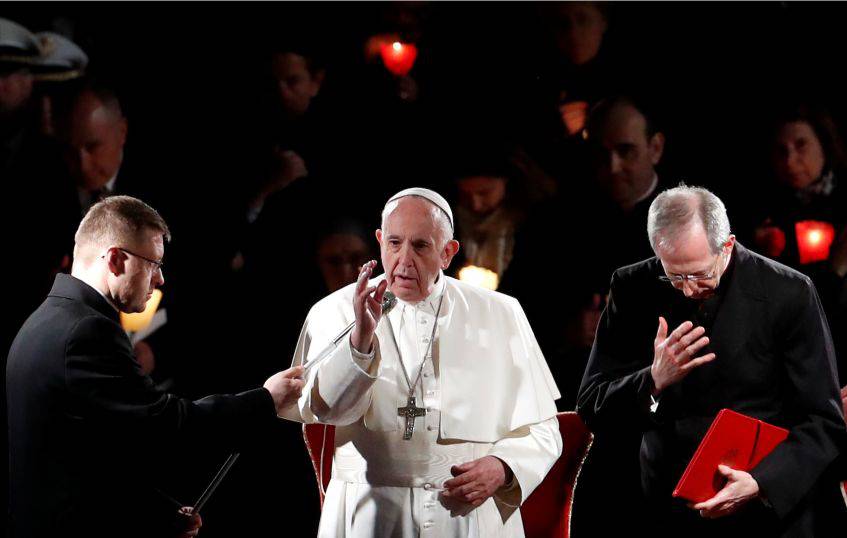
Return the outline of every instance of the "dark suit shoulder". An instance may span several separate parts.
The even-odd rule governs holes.
[[[811,279],[806,275],[790,267],[742,247],[739,249],[738,266],[746,290],[750,293],[758,292],[762,297],[771,300],[778,299],[795,298],[806,295],[815,288]]]
[[[613,273],[612,282],[621,285],[637,285],[647,281],[651,282],[655,281],[657,275],[661,274],[660,261],[656,256],[622,267],[618,269]]]
[[[112,352],[125,352],[131,355],[132,353],[129,340],[125,332],[115,321],[95,312],[78,317],[68,331],[66,344],[68,352],[72,351],[74,346],[83,343],[87,346]]]

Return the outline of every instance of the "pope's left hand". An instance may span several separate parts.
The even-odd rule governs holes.
[[[476,460],[451,467],[451,473],[455,477],[445,482],[442,495],[451,499],[479,506],[511,479],[512,472],[502,460],[493,456],[486,456]]]
[[[759,487],[757,482],[749,473],[731,468],[725,465],[719,465],[718,470],[727,480],[726,485],[712,498],[697,504],[689,504],[689,507],[699,511],[702,517],[712,519],[722,517],[734,513],[747,503],[759,496]]]

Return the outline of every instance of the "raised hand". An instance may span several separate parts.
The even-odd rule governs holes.
[[[372,348],[374,334],[382,313],[382,305],[383,296],[387,287],[387,280],[381,281],[378,285],[368,287],[368,281],[376,265],[375,259],[363,265],[357,281],[353,303],[356,324],[351,335],[351,344],[358,351],[362,353],[369,353]]]
[[[693,323],[689,321],[684,322],[668,336],[667,322],[663,317],[659,317],[659,326],[654,342],[654,357],[651,372],[655,388],[654,395],[658,395],[662,390],[684,378],[693,369],[715,359],[716,355],[711,353],[700,356],[695,355],[709,343],[709,338],[705,335],[705,330],[702,326],[694,327]]]

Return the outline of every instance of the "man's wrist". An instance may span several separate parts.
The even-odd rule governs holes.
[[[652,367],[651,366],[649,373],[650,389],[650,393],[653,398],[658,397],[663,390],[657,386],[657,384]]]
[[[366,359],[373,359],[375,353],[372,336],[367,347],[367,351],[361,351],[365,347],[362,342],[357,341],[357,340],[353,334],[351,334],[350,341],[351,349],[359,358]]]
[[[504,479],[502,487],[508,486],[512,481],[514,477],[514,473],[506,462],[496,456],[492,456],[500,463],[503,468],[504,472]]]

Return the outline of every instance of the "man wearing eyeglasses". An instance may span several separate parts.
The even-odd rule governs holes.
[[[578,396],[578,412],[594,431],[612,430],[634,422],[642,428],[641,461],[642,486],[654,512],[644,514],[645,519],[663,522],[649,535],[656,536],[828,536],[838,501],[835,477],[830,468],[847,438],[840,403],[831,335],[815,289],[808,277],[745,249],[732,236],[724,204],[709,190],[681,185],[660,194],[652,203],[648,217],[648,235],[656,256],[613,273],[609,302],[603,314]],[[727,485],[711,500],[688,506],[670,494],[718,411],[725,407],[790,430],[788,438],[750,472],[723,467],[720,471]]]
[[[269,434],[283,409],[297,400],[303,384],[300,367],[275,374],[260,388],[234,395],[210,396],[193,402],[162,391],[141,370],[119,321],[119,313],[141,312],[155,289],[163,284],[162,262],[165,241],[171,236],[166,223],[155,210],[133,197],[113,196],[95,204],[84,217],[76,234],[72,275],[59,274],[47,299],[25,322],[12,345],[7,364],[7,389],[10,441],[10,521],[12,537],[84,536],[89,538],[197,535],[201,518],[156,489],[157,464],[167,461],[176,444],[189,440],[221,450],[236,450]]]

